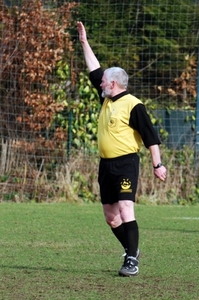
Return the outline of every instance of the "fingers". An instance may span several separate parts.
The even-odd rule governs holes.
[[[163,165],[161,168],[157,169],[154,170],[154,175],[162,181],[165,181],[166,180],[167,172],[165,167],[164,169]]]
[[[79,39],[81,43],[83,43],[87,41],[86,31],[84,26],[82,22],[81,21],[77,21],[77,28],[79,35]]]
[[[160,179],[161,181],[165,181],[166,180],[166,176],[161,176]]]
[[[84,27],[83,23],[81,21],[77,21],[77,25],[78,29],[83,29]]]
[[[81,28],[81,22],[77,21],[77,26],[78,32]]]
[[[166,180],[166,176],[160,175],[162,176],[156,175],[154,176],[156,177],[162,181],[165,181]]]
[[[83,23],[79,21],[77,21],[77,29],[79,33],[79,34],[83,34],[85,30],[84,27]]]

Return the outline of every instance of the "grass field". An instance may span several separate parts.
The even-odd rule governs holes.
[[[121,257],[123,250],[105,223],[100,204],[83,205],[67,204],[0,204],[0,300],[31,300],[36,299],[57,300],[74,299],[87,300],[91,299],[100,300],[112,299],[137,300],[153,299],[172,300],[199,299],[199,206],[186,207],[174,206],[148,206],[136,205],[136,212],[137,218],[140,228],[140,274],[136,277],[124,278],[119,277],[117,273],[123,261]]]

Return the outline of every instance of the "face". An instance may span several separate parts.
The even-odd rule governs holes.
[[[106,76],[107,75],[103,75],[101,84],[100,85],[101,89],[102,87],[102,96],[103,98],[107,97],[111,97],[112,93],[112,87],[111,89],[112,84],[111,83],[107,81]]]

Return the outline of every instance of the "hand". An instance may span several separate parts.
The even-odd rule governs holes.
[[[154,169],[154,175],[160,179],[160,180],[165,181],[166,179],[167,170],[166,169],[164,166],[159,167],[161,168]]]
[[[79,35],[79,39],[81,43],[83,43],[87,41],[86,31],[84,26],[82,22],[78,21],[77,24],[77,28]]]

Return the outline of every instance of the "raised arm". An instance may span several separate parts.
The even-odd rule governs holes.
[[[79,35],[79,39],[81,43],[83,50],[84,55],[87,67],[88,67],[89,71],[90,72],[91,72],[101,67],[98,60],[93,52],[93,51],[90,46],[88,42],[85,28],[82,22],[77,22],[77,28]]]

